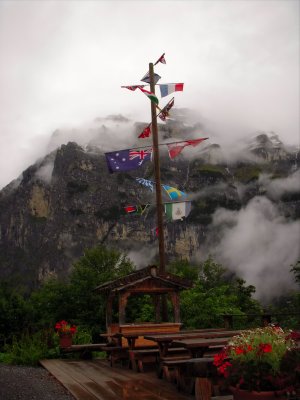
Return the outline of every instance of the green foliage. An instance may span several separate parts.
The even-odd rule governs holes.
[[[300,260],[299,260],[294,264],[296,265],[292,265],[291,272],[293,272],[295,277],[295,281],[300,285]]]
[[[92,343],[92,335],[90,329],[79,326],[77,329],[76,333],[73,336],[73,344],[83,344]]]
[[[74,318],[74,311],[72,303],[72,297],[71,290],[69,285],[59,281],[55,278],[51,278],[43,284],[41,288],[32,293],[30,300],[30,303],[32,307],[32,316],[34,325],[38,330],[47,327],[52,329],[56,322],[68,318]]]
[[[148,295],[131,295],[128,299],[126,310],[126,315],[128,322],[134,323],[143,322],[152,322],[155,320],[154,315],[154,309],[153,298]]]
[[[249,183],[250,181],[257,180],[262,171],[262,170],[259,166],[255,165],[245,165],[240,167],[236,170],[234,174],[236,179],[241,182],[245,183]]]
[[[99,246],[85,251],[84,256],[79,259],[75,265],[70,277],[70,284],[71,302],[76,325],[82,325],[93,329],[92,335],[98,342],[100,331],[105,331],[105,316],[106,298],[92,290],[97,286],[109,281],[128,274],[133,271],[133,265],[126,255],[116,250],[110,249],[103,246]]]
[[[5,357],[1,357],[4,361],[10,364],[29,365],[33,366],[38,364],[39,360],[46,358],[51,358],[59,356],[58,349],[51,348],[53,349],[49,351],[48,344],[49,335],[45,332],[41,331],[34,334],[24,333],[20,339],[14,339],[11,345],[6,345],[5,350]]]
[[[225,169],[221,166],[216,165],[212,164],[202,164],[196,165],[196,162],[195,165],[192,170],[192,176],[197,176],[200,174],[206,176],[211,176],[217,178],[223,178],[223,180],[226,173]]]
[[[260,311],[259,303],[252,299],[252,295],[256,289],[252,286],[244,286],[245,281],[235,277],[227,278],[227,270],[210,257],[197,267],[188,266],[187,261],[184,270],[186,278],[191,272],[195,274],[197,270],[197,277],[195,281],[195,286],[190,290],[181,292],[181,309],[182,321],[186,327],[193,328],[201,328],[223,326],[224,323],[222,314],[230,314],[243,315],[250,312]],[[190,275],[191,279],[195,278],[195,275]],[[177,268],[180,268],[178,263]]]
[[[188,260],[184,259],[182,260],[175,260],[172,262],[167,266],[168,272],[172,273],[176,275],[187,279],[192,281],[196,281],[197,280],[199,271],[197,266],[193,265],[190,264]]]
[[[13,336],[19,335],[25,328],[29,324],[31,312],[31,307],[26,301],[24,297],[21,293],[17,293],[17,290],[10,285],[6,282],[2,282],[0,285],[0,347],[3,343],[12,341]]]

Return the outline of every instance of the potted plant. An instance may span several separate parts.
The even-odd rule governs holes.
[[[280,327],[274,326],[270,326],[245,331],[239,335],[232,338],[223,351],[214,357],[214,364],[228,386],[236,400],[247,400],[258,399],[263,400],[278,399],[281,395],[293,392],[294,388],[296,370],[300,368],[299,363],[299,352],[296,348],[295,342],[292,338],[291,332],[285,332]],[[298,357],[296,364],[287,360],[294,359]],[[289,367],[293,368],[293,372],[289,370]]]
[[[63,320],[58,322],[55,325],[55,329],[59,337],[60,345],[60,347],[64,348],[69,347],[72,345],[72,340],[73,336],[76,332],[77,329],[75,325],[70,325],[67,321]]]

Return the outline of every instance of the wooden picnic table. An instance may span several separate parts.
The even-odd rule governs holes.
[[[118,342],[119,345],[122,345],[122,338],[127,340],[129,350],[134,350],[136,347],[136,341],[139,337],[143,337],[146,341],[145,345],[148,346],[156,346],[156,344],[154,343],[150,343],[146,336],[150,335],[154,335],[158,333],[156,332],[148,332],[150,331],[141,332],[137,331],[137,332],[124,333],[120,332],[115,333],[113,336]],[[158,335],[162,336],[166,335],[170,335],[175,332],[167,332],[165,333],[161,333]]]
[[[237,335],[241,332],[240,330],[230,331],[226,330],[210,331],[198,330],[200,331],[181,331],[177,333],[163,334],[145,335],[145,339],[147,339],[156,342],[158,346],[161,358],[167,356],[169,348],[170,348],[171,344],[182,346],[179,344],[182,340],[196,338],[204,338],[208,339],[215,338],[231,337]]]
[[[203,354],[208,351],[210,347],[217,346],[225,346],[231,338],[232,337],[220,337],[218,338],[189,338],[181,340],[174,340],[174,345],[182,346],[188,350],[192,358],[194,358],[199,357],[197,358],[203,357]]]

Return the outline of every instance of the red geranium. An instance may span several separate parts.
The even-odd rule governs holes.
[[[230,340],[228,346],[224,348],[221,352],[214,357],[214,364],[217,368],[218,372],[223,376],[228,384],[242,389],[259,391],[270,390],[278,390],[290,383],[290,377],[285,368],[282,368],[282,362],[285,357],[296,344],[289,338],[289,332],[284,332],[281,328],[265,327],[244,331]]]
[[[75,325],[72,325],[67,322],[68,321],[63,320],[58,322],[55,325],[55,329],[58,334],[68,334],[73,335],[75,334],[77,329]]]

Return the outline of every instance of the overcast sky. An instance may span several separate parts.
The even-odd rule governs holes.
[[[0,188],[7,184],[44,153],[46,144],[51,134],[56,128],[77,126],[102,116],[121,113],[135,120],[150,120],[149,102],[143,94],[122,89],[121,85],[137,84],[147,70],[149,62],[155,62],[164,51],[167,65],[158,64],[155,71],[162,76],[160,83],[185,82],[184,92],[175,94],[175,106],[193,108],[214,132],[229,140],[246,137],[257,130],[275,131],[287,144],[299,144],[299,0],[285,0],[135,1],[26,1],[0,0],[0,168]]]

